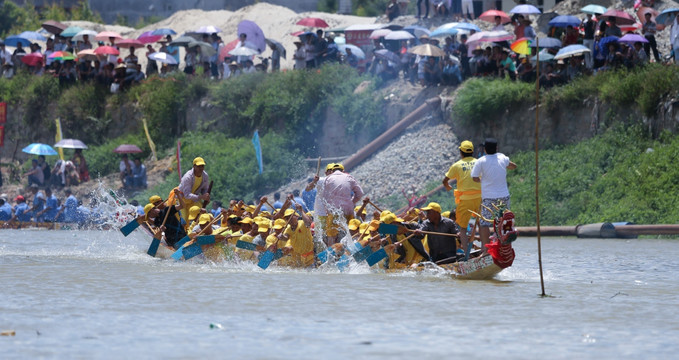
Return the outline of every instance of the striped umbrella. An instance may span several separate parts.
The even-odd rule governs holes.
[[[518,54],[529,55],[531,54],[531,49],[530,45],[531,43],[531,39],[523,37],[517,40],[510,45],[511,50]]]

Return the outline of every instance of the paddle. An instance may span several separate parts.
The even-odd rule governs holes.
[[[122,227],[121,226],[120,230],[125,237],[126,237],[141,225],[140,220],[145,216],[139,216],[134,219]]]
[[[399,227],[402,227],[402,226],[391,224],[387,224],[381,223],[378,230],[380,234],[390,235],[391,234],[397,234]],[[420,231],[421,233],[426,234],[445,236],[455,237],[459,236],[456,234],[442,233],[438,232],[424,231]],[[410,229],[403,227],[406,231],[413,232],[417,231],[417,229]]]
[[[384,247],[381,248],[381,249],[377,251],[372,254],[366,259],[369,266],[372,266],[388,256]],[[407,240],[416,235],[417,234],[412,234],[393,244],[394,245],[402,243]]]
[[[384,211],[377,206],[371,201],[368,201],[369,205],[370,204],[376,209],[381,212],[382,212]]]
[[[189,243],[191,239],[189,235],[187,235],[179,241],[176,245],[179,248],[170,256],[176,260],[180,260],[184,256],[186,261],[187,260],[201,253],[200,245],[193,241]],[[205,227],[196,235],[196,237],[200,236],[207,228],[212,226],[216,221],[222,217],[222,213],[216,217]],[[184,255],[184,250],[192,246],[194,246],[186,252],[191,256],[187,259]]]
[[[317,167],[316,176],[319,176],[320,175],[321,163],[321,157],[319,156],[317,163]]]
[[[157,232],[154,232],[154,237],[147,251],[147,254],[153,257],[155,257],[158,248],[160,244],[160,241],[162,237],[162,231],[161,229],[165,224],[168,218],[170,211],[170,206],[174,206],[174,193],[172,193],[168,199],[168,207],[164,219]],[[149,225],[147,221],[147,225]]]
[[[155,257],[156,254],[160,244],[160,240],[156,238],[156,233],[154,230],[154,236],[150,245],[146,253],[152,257]],[[151,225],[147,222],[146,221],[146,225],[150,228],[148,229],[152,229]]]
[[[209,184],[209,186],[207,192],[209,194],[211,194],[211,190],[213,185],[213,181],[211,180]],[[204,200],[203,202],[203,206],[201,207],[205,208],[209,204],[210,200]]]
[[[266,270],[277,255],[276,260],[282,257],[282,250],[279,255],[277,247],[279,240],[275,240],[277,241],[269,247],[266,251],[261,257],[257,265],[264,270]],[[284,232],[293,216],[290,216],[286,223],[283,227]],[[270,251],[272,246],[276,251]]]
[[[469,258],[470,254],[472,248],[476,230],[478,225],[479,225],[479,219],[480,218],[476,217],[475,222],[468,238],[467,243],[467,247],[465,250],[465,260],[466,262]]]

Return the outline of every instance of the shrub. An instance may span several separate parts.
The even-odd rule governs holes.
[[[490,80],[482,78],[476,78],[466,81],[460,89],[453,110],[461,122],[468,124],[484,123],[513,106],[520,104],[531,99],[534,94],[534,84],[504,80]]]
[[[87,82],[74,86],[63,88],[59,99],[56,114],[61,120],[62,128],[65,137],[76,138],[81,140],[89,144],[98,144],[107,139],[102,134],[106,133],[111,122],[111,119],[105,116],[106,97],[108,93],[105,88],[98,86],[91,82]]]

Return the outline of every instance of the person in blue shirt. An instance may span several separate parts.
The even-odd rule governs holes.
[[[299,204],[302,206],[303,210],[305,213],[308,212],[308,208],[305,203],[305,202],[301,196],[300,198],[300,191],[296,189],[292,191],[293,197],[293,201],[295,204]]]
[[[7,202],[7,195],[3,193],[0,197],[0,221],[6,221],[11,219],[12,217],[12,209],[11,205]]]
[[[45,200],[45,205],[42,211],[38,212],[36,215],[37,218],[41,218],[42,221],[51,222],[57,222],[58,206],[58,201],[56,197],[52,192],[51,187],[46,187],[45,190],[46,199]]]
[[[210,211],[210,213],[214,216],[212,217],[216,217],[221,213],[222,209],[222,202],[220,201],[213,201],[212,204],[212,208]]]
[[[134,164],[135,166],[132,171],[132,184],[131,184],[133,188],[143,188],[143,189],[147,188],[147,178],[146,167],[141,162],[140,158],[134,158]]]
[[[308,209],[312,211],[314,210],[314,205],[316,197],[317,191],[315,187],[312,187],[309,191],[309,185],[308,185],[302,193],[302,198],[307,208]],[[308,184],[312,183],[313,179],[312,178],[308,178]]]
[[[33,217],[36,222],[41,222],[43,218],[38,215],[43,213],[42,212],[45,206],[45,199],[46,201],[45,194],[41,191],[40,191],[37,185],[33,184],[30,188],[31,191],[34,196],[32,201],[34,205],[28,209],[27,212],[32,217]]]
[[[63,213],[63,217],[65,222],[75,222],[77,219],[77,215],[78,201],[76,197],[72,193],[71,189],[66,189],[65,194],[67,197],[64,203],[59,211],[59,215]]]
[[[132,205],[136,208],[136,211],[138,216],[142,216],[145,215],[144,211],[143,206],[141,206],[137,200],[133,200],[129,203]]]
[[[25,199],[22,195],[18,195],[15,199],[16,204],[14,207],[14,213],[13,217],[8,222],[18,221],[23,222],[31,222],[31,213],[26,212],[29,208],[25,201]]]
[[[76,217],[75,222],[79,224],[80,225],[87,223],[92,220],[92,211],[87,207],[83,205],[82,201],[78,200],[78,206],[76,210]]]
[[[280,200],[281,195],[279,192],[275,192],[277,193],[274,193],[274,201],[273,206],[275,209],[279,209],[281,208],[283,204]]]

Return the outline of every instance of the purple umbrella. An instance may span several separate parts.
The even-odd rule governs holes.
[[[644,43],[648,43],[648,41],[644,36],[637,34],[630,33],[625,35],[617,41],[620,42],[628,43],[632,44],[638,42]]]
[[[245,39],[255,45],[257,50],[261,53],[267,48],[266,39],[262,30],[257,24],[251,21],[247,20],[243,20],[238,24],[237,31],[237,35],[244,33],[248,37]]]
[[[131,144],[122,144],[117,147],[112,151],[115,153],[119,153],[123,154],[128,153],[141,153],[142,151],[138,146]]]

